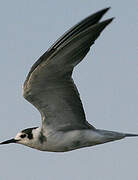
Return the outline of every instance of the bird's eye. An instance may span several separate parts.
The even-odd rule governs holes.
[[[19,137],[24,138],[26,137],[26,134],[23,134]]]

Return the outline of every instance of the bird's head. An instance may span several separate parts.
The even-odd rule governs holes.
[[[25,129],[18,133],[17,134],[15,137],[16,138],[14,138],[1,142],[0,145],[12,143],[16,143],[25,145],[31,147],[33,147],[35,143],[35,139],[38,133],[37,132],[37,128],[39,132],[39,130],[39,128],[37,127],[32,127],[34,128],[29,128]]]

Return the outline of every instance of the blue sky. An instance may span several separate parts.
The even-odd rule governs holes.
[[[0,20],[1,24],[0,33],[0,83],[1,81],[0,96],[1,104],[0,113],[1,117],[0,136],[1,141],[15,136],[18,131],[27,127],[40,126],[41,122],[40,116],[38,111],[22,97],[22,85],[32,64],[43,54],[56,39],[72,26],[92,13],[109,6],[113,8],[102,18],[104,19],[116,16],[114,21],[107,27],[93,46],[85,59],[77,66],[73,75],[80,92],[87,118],[89,122],[98,128],[125,132],[138,133],[138,38],[138,9],[137,11],[138,4],[137,0],[130,1],[98,0],[86,0],[66,1],[61,0],[57,1],[43,0],[38,1],[28,0],[20,1],[14,0],[12,1],[6,0],[1,2],[0,7]],[[102,180],[112,179],[113,180],[123,179],[128,180],[132,179],[137,180],[138,176],[137,168],[138,166],[138,138],[129,138],[124,140],[65,153],[56,153],[42,152],[20,145],[9,145],[0,147],[0,169],[1,167],[0,179],[5,180],[18,179],[22,180],[26,179],[35,180],[42,179],[55,180],[87,180],[91,179]]]

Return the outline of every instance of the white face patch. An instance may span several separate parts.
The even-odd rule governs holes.
[[[17,142],[16,143],[25,145],[29,144],[29,140],[27,134],[22,132],[20,132],[16,135],[15,140],[17,140]]]
[[[38,137],[39,133],[37,130],[37,127],[33,127],[35,128],[31,128],[25,129],[20,132],[16,135],[15,139],[15,141],[16,139],[18,144],[22,144],[30,147],[34,147],[35,145],[35,143]]]
[[[20,140],[22,138],[20,136],[22,135],[21,131],[20,133],[18,133],[15,137],[16,140]]]

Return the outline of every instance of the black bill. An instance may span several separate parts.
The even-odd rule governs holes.
[[[15,140],[13,137],[13,139],[7,140],[0,143],[0,145],[4,144],[15,143],[19,140]]]

